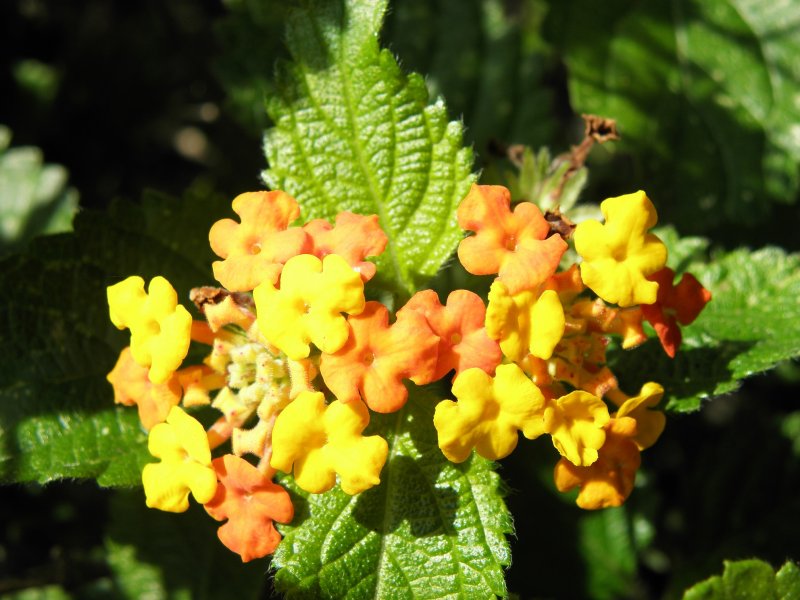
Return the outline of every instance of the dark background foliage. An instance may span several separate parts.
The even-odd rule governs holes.
[[[268,117],[258,108],[275,59],[281,56],[283,3],[125,0],[10,0],[0,4],[0,120],[13,131],[13,146],[38,145],[48,162],[63,164],[84,208],[103,209],[116,199],[137,200],[149,187],[176,196],[199,184],[226,197],[257,187],[264,164],[260,139]],[[687,586],[721,570],[722,560],[758,556],[776,565],[799,557],[800,413],[796,405],[798,368],[788,362],[772,373],[751,379],[737,392],[707,403],[701,413],[672,416],[662,440],[645,455],[641,484],[624,510],[585,514],[551,488],[552,456],[542,442],[505,460],[500,471],[510,489],[507,501],[519,534],[512,542],[514,562],[508,573],[509,591],[523,597],[654,598],[679,595]],[[488,174],[509,167],[495,149],[510,143],[549,145],[557,153],[581,137],[576,103],[605,93],[601,84],[579,80],[595,64],[583,54],[607,47],[615,36],[628,36],[637,6],[619,1],[606,16],[610,27],[595,26],[587,2],[399,2],[392,6],[383,37],[405,68],[426,74],[432,91],[444,96],[453,117],[463,116],[481,168]],[[45,587],[55,597],[117,597],[127,588],[113,578],[107,539],[138,544],[145,532],[177,526],[174,535],[204,545],[214,545],[214,525],[200,513],[187,516],[191,525],[169,525],[147,511],[135,512],[142,527],[119,521],[124,507],[141,504],[135,493],[106,491],[92,482],[66,481],[44,485],[4,486],[0,519],[0,595]],[[586,195],[598,199],[651,182],[650,195],[674,203],[663,212],[683,232],[710,236],[715,247],[780,245],[788,251],[800,250],[795,187],[783,186],[780,200],[757,197],[752,211],[737,208],[693,221],[693,185],[724,175],[678,156],[688,149],[687,126],[678,96],[652,109],[660,127],[650,138],[635,137],[614,151],[601,150],[590,159],[591,183]],[[747,160],[757,160],[764,144],[764,133],[754,133],[708,104],[705,111],[719,117],[715,125]],[[263,564],[244,569],[229,557],[220,558],[230,578],[242,577],[236,587],[253,595],[271,593]],[[176,546],[163,551],[173,555],[166,590],[193,589],[192,557]],[[643,86],[630,93],[641,110],[655,93]],[[148,554],[146,560],[158,565],[162,557]],[[192,533],[195,521],[205,537]],[[787,178],[798,177],[794,163]]]

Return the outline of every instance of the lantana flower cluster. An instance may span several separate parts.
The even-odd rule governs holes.
[[[469,234],[459,245],[457,256],[468,273],[495,276],[486,302],[478,295],[462,288],[451,292],[443,304],[434,290],[419,291],[392,315],[385,304],[365,298],[365,287],[376,274],[375,258],[389,242],[376,217],[341,212],[333,224],[317,219],[297,227],[300,205],[283,191],[242,193],[232,203],[239,220],[223,219],[212,225],[208,240],[219,259],[212,266],[220,287],[194,288],[190,297],[205,320],[194,320],[166,279],[132,276],[108,288],[109,317],[118,328],[130,330],[130,341],[109,376],[117,403],[137,406],[154,462],[144,467],[142,476],[147,506],[176,513],[188,509],[190,494],[215,519],[225,522],[218,531],[220,541],[246,561],[273,553],[281,538],[273,523],[290,523],[294,513],[289,493],[273,480],[278,472],[291,473],[297,486],[310,493],[323,493],[338,484],[346,494],[357,494],[379,484],[389,449],[385,438],[364,434],[373,413],[391,413],[404,408],[409,388],[443,380],[452,393],[436,405],[433,420],[442,454],[453,463],[467,461],[473,452],[495,461],[513,452],[521,435],[530,440],[547,435],[560,456],[554,471],[556,487],[563,492],[578,487],[577,504],[587,510],[619,505],[631,494],[642,451],[656,442],[666,420],[658,408],[665,390],[652,381],[630,396],[622,391],[606,362],[606,348],[613,335],[626,350],[645,342],[643,320],[651,322],[666,352],[673,357],[681,341],[680,326],[693,322],[711,295],[688,273],[676,286],[673,272],[666,267],[667,248],[650,230],[657,223],[656,211],[643,191],[607,200],[600,205],[605,220],[580,222],[572,237],[581,262],[560,270],[571,228],[554,228],[536,205],[524,201],[511,208],[510,194],[504,187],[474,185],[457,210],[458,224]],[[207,429],[190,413],[207,404],[222,413]],[[192,342],[208,346],[203,364],[183,366]]]

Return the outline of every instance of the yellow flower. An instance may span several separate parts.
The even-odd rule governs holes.
[[[589,466],[576,466],[563,458],[559,460],[554,470],[555,483],[558,490],[564,492],[579,486],[579,491],[576,502],[579,507],[588,510],[621,506],[633,490],[636,474],[641,462],[640,452],[631,438],[635,434],[636,424],[632,418],[611,419],[606,426],[606,437],[605,442],[599,452],[599,458]]]
[[[332,488],[336,482],[336,474],[340,476],[341,488],[346,494],[356,494],[380,483],[379,475],[388,455],[388,444],[378,435],[366,437],[360,435],[369,423],[369,411],[361,401],[346,403],[335,401],[326,406],[323,393],[304,391],[279,414],[272,433],[272,457],[270,463],[272,467],[287,473],[293,470],[296,483],[303,489],[312,493],[321,493]]]
[[[147,506],[169,512],[183,512],[189,508],[188,497],[190,491],[199,503],[203,504],[213,499],[217,485],[217,477],[211,465],[211,455],[207,435],[201,424],[178,407],[173,407],[167,417],[166,423],[157,424],[149,433],[148,448],[153,457],[160,458],[162,462],[149,464],[144,467],[142,476]]]
[[[111,320],[118,329],[130,328],[131,334],[131,353],[135,361],[142,366],[149,367],[149,378],[154,383],[164,383],[179,368],[189,349],[192,324],[191,314],[181,305],[177,304],[177,294],[167,280],[159,276],[152,279],[147,294],[144,290],[144,280],[137,276],[132,276],[119,283],[106,288]]]
[[[543,411],[545,400],[540,390],[523,372],[516,364],[498,365],[494,379],[480,368],[471,368],[464,371],[455,379],[452,390],[459,402],[447,400],[440,402],[435,409],[434,424],[437,430],[439,447],[448,459],[454,462],[462,462],[468,458],[473,448],[483,457],[494,460],[505,457],[513,451],[517,444],[519,430],[527,439],[534,439],[543,433]]]
[[[625,417],[630,417],[636,420],[636,433],[632,438],[639,450],[643,450],[653,445],[664,430],[666,422],[666,418],[662,411],[649,409],[658,405],[664,394],[663,386],[653,382],[647,382],[641,389],[639,395],[628,399],[621,406],[615,416],[618,419]]]
[[[363,311],[365,303],[361,276],[339,255],[328,255],[323,260],[311,255],[302,255],[291,258],[285,265],[280,280],[280,290],[269,281],[264,281],[253,292],[257,310],[259,328],[267,340],[295,361],[309,356],[310,350],[309,343],[313,343],[322,351],[330,354],[339,350],[347,341],[349,330],[345,317],[341,313],[356,315]]]
[[[660,270],[665,264],[667,256],[667,248],[656,235],[646,233],[657,223],[657,215],[654,206],[643,191],[605,200],[600,206],[605,218],[605,224],[590,219],[577,225],[574,236],[576,250],[582,256],[581,275],[583,282],[604,300],[625,307],[641,304],[653,304],[657,299],[658,283],[646,280],[648,276]]]
[[[529,353],[541,359],[549,359],[555,347],[563,336],[565,325],[564,312],[557,293],[552,290],[546,290],[540,295],[533,291],[523,291],[511,296],[505,285],[498,280],[492,284],[488,297],[489,301],[485,322],[487,334],[491,339],[498,340],[502,351],[510,359],[518,362],[524,359]]]
[[[611,419],[606,405],[602,400],[584,391],[574,391],[548,404],[544,411],[544,430],[551,435],[553,443],[560,454],[576,466],[589,466],[598,459],[598,450],[602,447],[606,437],[604,427]]]

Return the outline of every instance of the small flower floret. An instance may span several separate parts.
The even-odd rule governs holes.
[[[374,411],[383,413],[394,412],[404,405],[409,394],[401,380],[408,379],[419,385],[432,382],[435,371],[439,338],[432,332],[422,314],[411,311],[399,313],[396,322],[390,326],[388,309],[382,303],[371,301],[366,303],[363,312],[348,319],[350,334],[344,346],[334,353],[323,353],[320,359],[320,371],[326,384],[336,397],[343,402],[355,402],[361,399]]]
[[[566,242],[558,235],[549,236],[550,228],[537,205],[527,202],[518,203],[512,214],[510,207],[510,191],[502,186],[473,185],[468,195],[462,201],[457,210],[458,223],[462,229],[475,232],[475,235],[466,238],[459,244],[458,257],[468,272],[478,275],[497,274],[512,295],[524,290],[536,288],[554,273],[567,246]]]
[[[288,523],[292,520],[294,512],[290,498],[286,490],[274,483],[247,461],[231,454],[213,460],[212,464],[218,478],[218,485],[214,497],[205,504],[205,509],[215,520],[227,522],[218,529],[218,537],[227,548],[240,555],[244,563],[274,553],[282,537],[275,527],[273,522]]]
[[[580,223],[574,232],[575,248],[583,259],[580,268],[583,282],[604,300],[625,307],[641,304],[651,304],[656,301],[658,284],[646,278],[664,267],[667,256],[667,248],[656,235],[647,232],[658,222],[655,207],[642,190],[635,193],[608,199],[601,203],[601,210],[605,218],[604,224],[592,219]]]
[[[162,462],[149,464],[144,467],[142,476],[147,506],[169,512],[183,512],[189,508],[188,497],[190,491],[199,503],[203,504],[211,500],[216,491],[217,479],[215,472],[211,465],[211,454],[206,431],[199,422],[176,406],[171,409],[165,423],[158,424],[149,432],[148,449],[153,456],[160,458]]]
[[[278,415],[273,431],[271,466],[284,472],[294,472],[295,481],[303,489],[312,493],[321,493],[335,486],[337,473],[340,477],[341,489],[348,494],[357,494],[380,483],[379,475],[388,455],[388,445],[384,439],[377,435],[365,437],[361,435],[369,422],[369,411],[361,401],[346,403],[335,401],[326,406],[323,393],[318,392],[303,392]]]
[[[275,287],[271,281],[265,281],[254,290],[254,297],[259,317],[258,325],[265,338],[292,359],[299,360],[309,355],[311,342],[324,352],[332,353],[337,351],[346,343],[350,330],[342,313],[357,315],[364,309],[363,283],[359,274],[342,258],[337,255],[328,255],[322,260],[312,255],[299,255],[287,261],[280,278],[280,288]]]
[[[191,339],[192,319],[188,311],[177,303],[177,294],[167,280],[159,276],[151,279],[147,294],[144,289],[144,280],[137,276],[132,276],[119,283],[106,288],[111,320],[118,329],[131,329],[131,353],[135,361],[141,365],[149,367],[149,377],[153,383],[164,383],[180,366],[188,351]]]
[[[454,462],[463,462],[468,458],[473,448],[483,457],[493,460],[503,458],[512,452],[517,444],[519,430],[527,439],[534,439],[543,433],[543,412],[545,400],[540,390],[522,371],[516,364],[498,365],[495,378],[478,368],[467,369],[455,379],[452,390],[459,402],[447,400],[440,402],[435,409],[434,424],[437,430],[439,447],[448,459]]]

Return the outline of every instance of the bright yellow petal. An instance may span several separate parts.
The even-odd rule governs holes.
[[[589,466],[598,459],[598,450],[603,446],[606,434],[603,428],[610,419],[607,407],[602,400],[584,391],[574,391],[552,403],[545,409],[545,431],[550,434],[554,445],[561,455],[577,466]]]

